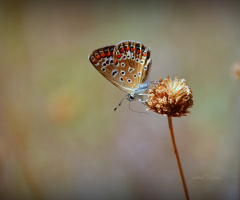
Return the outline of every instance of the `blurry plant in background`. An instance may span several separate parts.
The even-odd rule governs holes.
[[[233,68],[233,72],[236,79],[240,81],[240,63],[235,63],[237,64],[234,64]]]
[[[76,97],[73,95],[63,91],[59,91],[49,97],[46,108],[46,113],[49,120],[54,123],[60,123],[58,124],[65,123],[66,123],[73,120],[72,119],[75,117],[77,111],[76,102]]]

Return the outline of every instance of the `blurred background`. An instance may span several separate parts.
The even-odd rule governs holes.
[[[240,4],[233,1],[165,1],[115,1],[1,1],[0,6],[0,170],[0,199],[7,199],[126,199],[185,199],[184,194],[172,146],[166,117],[150,112],[143,114],[130,111],[126,99],[117,111],[112,111],[125,94],[102,77],[87,59],[92,50],[108,45],[116,44],[123,40],[137,40],[151,48],[153,65],[150,74],[150,80],[156,80],[167,76],[184,78],[193,92],[194,105],[188,117],[174,118],[173,123],[176,140],[190,197],[194,199],[239,199],[240,164],[239,160],[240,144],[240,82],[234,77],[232,66],[240,61]],[[137,111],[145,111],[146,107],[138,102],[133,102],[131,108]]]

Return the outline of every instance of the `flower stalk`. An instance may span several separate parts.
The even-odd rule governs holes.
[[[178,153],[177,147],[175,142],[174,131],[173,133],[172,117],[170,116],[168,116],[169,132],[170,130],[171,139],[174,151],[178,166],[181,178],[182,184],[183,186],[186,199],[187,200],[189,200],[189,196],[185,180],[182,168],[180,159]]]

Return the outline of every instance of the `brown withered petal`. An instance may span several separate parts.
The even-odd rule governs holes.
[[[186,85],[186,81],[183,79],[178,80],[176,77],[174,81],[172,81],[168,76],[165,80],[160,79],[158,83],[158,84],[154,86],[150,89],[148,91],[148,98],[146,101],[146,103],[149,108],[149,110],[151,110],[159,114],[165,115],[173,117],[177,117],[186,116],[187,113],[189,113],[188,109],[193,106],[193,102],[192,98],[193,98],[191,89]]]

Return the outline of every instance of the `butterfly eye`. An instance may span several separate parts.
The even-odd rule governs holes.
[[[102,67],[101,69],[104,73],[106,71],[105,67]]]
[[[131,83],[133,81],[131,79],[127,79],[128,83]]]
[[[141,64],[144,64],[144,60],[141,60]]]
[[[144,70],[147,70],[147,66],[144,66]]]
[[[137,75],[135,74],[132,76],[135,78],[137,78]]]
[[[106,65],[106,63],[102,63],[102,66],[105,67]]]
[[[128,60],[130,57],[129,53],[127,56]]]
[[[135,58],[136,57],[132,56],[132,60],[135,60]]]
[[[141,72],[138,72],[138,75],[141,76]]]
[[[126,55],[125,56],[124,54],[123,59],[126,60]]]
[[[114,61],[112,60],[110,60],[111,65],[114,64]]]
[[[122,65],[120,66],[125,67],[125,64],[123,63],[120,64]]]
[[[121,73],[124,77],[125,74],[125,71],[121,71]]]
[[[137,57],[136,62],[139,62],[139,59]]]

